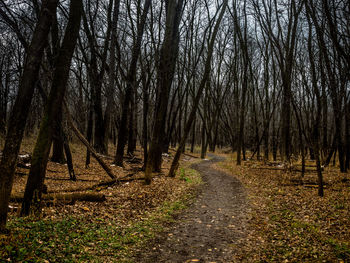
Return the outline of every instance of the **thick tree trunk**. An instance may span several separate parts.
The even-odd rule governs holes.
[[[64,164],[66,161],[64,157],[64,136],[62,126],[62,111],[57,117],[55,126],[58,128],[54,131],[53,140],[53,151],[51,159],[51,161],[58,163]]]
[[[19,86],[19,88],[15,103],[10,116],[5,144],[0,165],[1,174],[0,181],[0,232],[5,231],[9,201],[13,183],[13,178],[16,166],[18,154],[22,140],[26,122],[35,86],[38,76],[41,61],[46,44],[51,24],[55,14],[58,2],[57,0],[44,0],[42,3],[42,10],[38,21],[34,31],[31,43],[28,49]]]
[[[158,67],[157,92],[155,112],[149,152],[145,172],[146,183],[150,185],[152,178],[152,171],[161,171],[162,157],[162,151],[164,143],[165,133],[165,127],[169,96],[170,89],[172,84],[175,71],[175,67],[176,63],[179,46],[179,25],[181,20],[182,10],[184,0],[174,1],[166,1],[166,23],[163,43],[160,52],[160,61]]]
[[[62,164],[66,164],[66,160],[64,156],[64,144],[62,136],[57,133],[54,135],[55,137],[53,140],[53,147],[51,161],[54,162]]]
[[[49,154],[52,142],[53,134],[56,129],[58,129],[56,120],[61,112],[68,79],[71,61],[79,33],[81,16],[83,7],[82,0],[71,0],[70,7],[69,18],[63,41],[55,65],[55,69],[50,93],[41,124],[39,133],[33,154],[30,171],[24,194],[24,199],[21,210],[21,215],[29,215],[31,203],[34,195],[34,201],[40,205],[40,202]]]

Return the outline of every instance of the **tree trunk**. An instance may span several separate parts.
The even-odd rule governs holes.
[[[92,141],[93,121],[93,110],[92,105],[90,105],[89,112],[87,127],[87,140],[90,145]],[[86,156],[85,167],[88,168],[90,164],[90,152],[88,148],[87,148],[86,152]]]
[[[278,130],[276,133],[275,121],[275,117],[273,120],[273,125],[272,123],[273,128],[272,135],[272,147],[273,161],[277,161],[277,151],[278,147],[277,142],[278,141],[276,137],[278,133]]]
[[[19,88],[15,103],[10,116],[5,144],[1,160],[0,167],[2,174],[0,178],[0,230],[1,232],[5,231],[9,201],[13,183],[13,178],[16,167],[18,153],[19,151],[23,136],[26,122],[35,86],[37,80],[42,57],[46,45],[51,24],[55,14],[58,2],[57,0],[44,0],[42,3],[42,10],[34,31],[30,46],[29,46],[24,64],[23,71],[19,84]]]
[[[194,120],[193,125],[192,132],[191,147],[190,152],[193,153],[194,151],[195,142],[196,130],[196,120]]]
[[[137,131],[135,131],[137,121],[135,112],[137,111],[136,108],[136,91],[134,88],[132,95],[132,97],[130,101],[129,123],[129,131],[128,144],[127,153],[129,154],[133,154],[135,149],[136,149],[136,141]]]
[[[264,158],[267,162],[269,159],[269,129],[267,125],[269,124],[265,123],[265,127],[263,135],[264,145]]]
[[[143,85],[143,122],[142,131],[144,156],[144,168],[145,168],[147,161],[148,151],[147,146],[148,148],[148,119],[149,99],[149,94],[148,92],[151,78],[150,75],[147,81],[144,78]]]
[[[77,39],[79,34],[81,16],[83,7],[83,4],[81,0],[71,0],[70,7],[69,17],[63,41],[55,65],[55,69],[50,93],[41,124],[39,133],[33,154],[30,171],[25,189],[24,198],[21,210],[21,215],[29,215],[31,203],[34,195],[34,202],[39,205],[41,197],[48,159],[53,137],[54,130],[58,129],[56,120],[61,112],[69,74],[70,66]]]
[[[290,79],[287,78],[289,77],[283,77],[284,81],[283,82],[283,93],[282,110],[281,115],[282,121],[281,126],[282,124],[282,131],[281,135],[282,140],[281,145],[281,155],[282,159],[289,162],[290,160],[290,143],[291,137],[290,133],[291,115],[291,99],[292,95],[291,92]],[[287,73],[283,73],[284,76]]]
[[[152,179],[152,171],[161,171],[162,157],[162,152],[165,135],[165,126],[170,89],[173,81],[179,46],[179,25],[181,20],[183,4],[184,0],[166,1],[166,22],[163,43],[160,52],[160,58],[158,68],[156,103],[153,128],[152,131],[151,140],[145,172],[146,184],[150,184]]]
[[[54,131],[53,138],[53,151],[51,159],[52,162],[61,163],[59,164],[64,164],[66,161],[64,157],[64,136],[62,126],[62,111],[57,117],[57,118],[55,126],[58,128]]]
[[[345,128],[346,140],[346,154],[345,169],[349,170],[350,168],[350,100],[347,104],[347,108]]]
[[[72,156],[68,140],[65,135],[64,140],[64,149],[67,161],[68,173],[69,171],[70,178],[71,180],[76,181],[76,176],[74,170],[72,158]]]
[[[319,129],[321,120],[322,108],[322,100],[320,92],[317,84],[316,69],[314,59],[314,52],[312,48],[312,26],[311,21],[309,15],[307,15],[309,26],[308,49],[309,53],[309,57],[311,69],[312,84],[315,95],[316,93],[317,107],[316,117],[313,126],[312,141],[315,152],[316,163],[318,179],[318,194],[320,197],[324,197],[323,180],[322,169],[321,165],[320,154],[320,134]]]
[[[96,151],[102,154],[107,154],[107,150],[105,147],[105,137],[104,139],[105,132],[104,128],[105,128],[102,109],[102,94],[100,83],[97,85],[95,85],[95,89],[94,108],[95,113],[94,116],[94,147]]]
[[[248,90],[248,75],[249,57],[247,43],[247,17],[245,8],[244,10],[244,15],[245,21],[243,31],[240,24],[238,18],[238,13],[236,5],[234,3],[233,7],[234,11],[234,16],[235,32],[238,36],[239,42],[242,49],[242,61],[243,65],[242,82],[242,91],[240,104],[239,115],[239,129],[238,138],[237,161],[237,165],[241,165],[241,155],[243,151],[243,159],[245,159],[244,142],[245,115],[246,99],[246,94]],[[244,1],[244,8],[246,4],[246,1]]]
[[[207,146],[208,144],[206,140],[206,137],[205,124],[203,123],[201,131],[201,157],[199,158],[204,159],[205,159],[207,150]]]

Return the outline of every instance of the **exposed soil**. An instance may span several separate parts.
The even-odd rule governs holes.
[[[193,203],[191,207],[177,217],[177,222],[169,227],[168,230],[162,233],[145,249],[137,255],[135,262],[233,262],[234,244],[246,236],[246,216],[247,204],[245,191],[241,183],[234,177],[230,175],[212,168],[212,166],[215,162],[222,161],[223,157],[212,156],[213,158],[209,161],[204,161],[198,164],[193,165],[193,168],[199,171],[202,175],[204,183],[201,189],[197,200]]]

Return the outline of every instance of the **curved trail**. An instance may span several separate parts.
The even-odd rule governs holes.
[[[222,157],[213,156],[212,160],[193,165],[192,167],[201,173],[204,183],[197,199],[191,207],[183,212],[177,219],[177,222],[169,228],[167,232],[160,234],[150,246],[137,256],[136,262],[220,262],[233,262],[232,257],[234,251],[230,246],[245,236],[245,219],[247,206],[245,192],[241,183],[231,175],[225,173],[212,168],[213,163],[224,160]]]

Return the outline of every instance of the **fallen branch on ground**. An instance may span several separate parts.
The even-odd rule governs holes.
[[[117,177],[114,175],[112,171],[109,167],[102,159],[99,155],[89,143],[84,136],[75,125],[73,121],[72,117],[70,113],[67,105],[65,101],[64,102],[64,107],[69,125],[70,125],[76,135],[79,139],[88,149],[92,155],[97,161],[100,165],[106,172],[108,175],[108,176],[112,178],[112,180],[117,181]]]
[[[198,159],[199,157],[186,153],[182,153],[183,155]],[[174,151],[172,152],[176,152],[176,150],[170,148],[169,150]]]
[[[106,199],[105,195],[97,193],[66,193],[64,194],[45,194],[42,196],[42,200],[46,201],[47,200],[52,200],[72,202],[77,201],[98,202],[102,202],[106,200]],[[16,194],[11,196],[11,202],[22,202],[23,200],[23,194]]]

